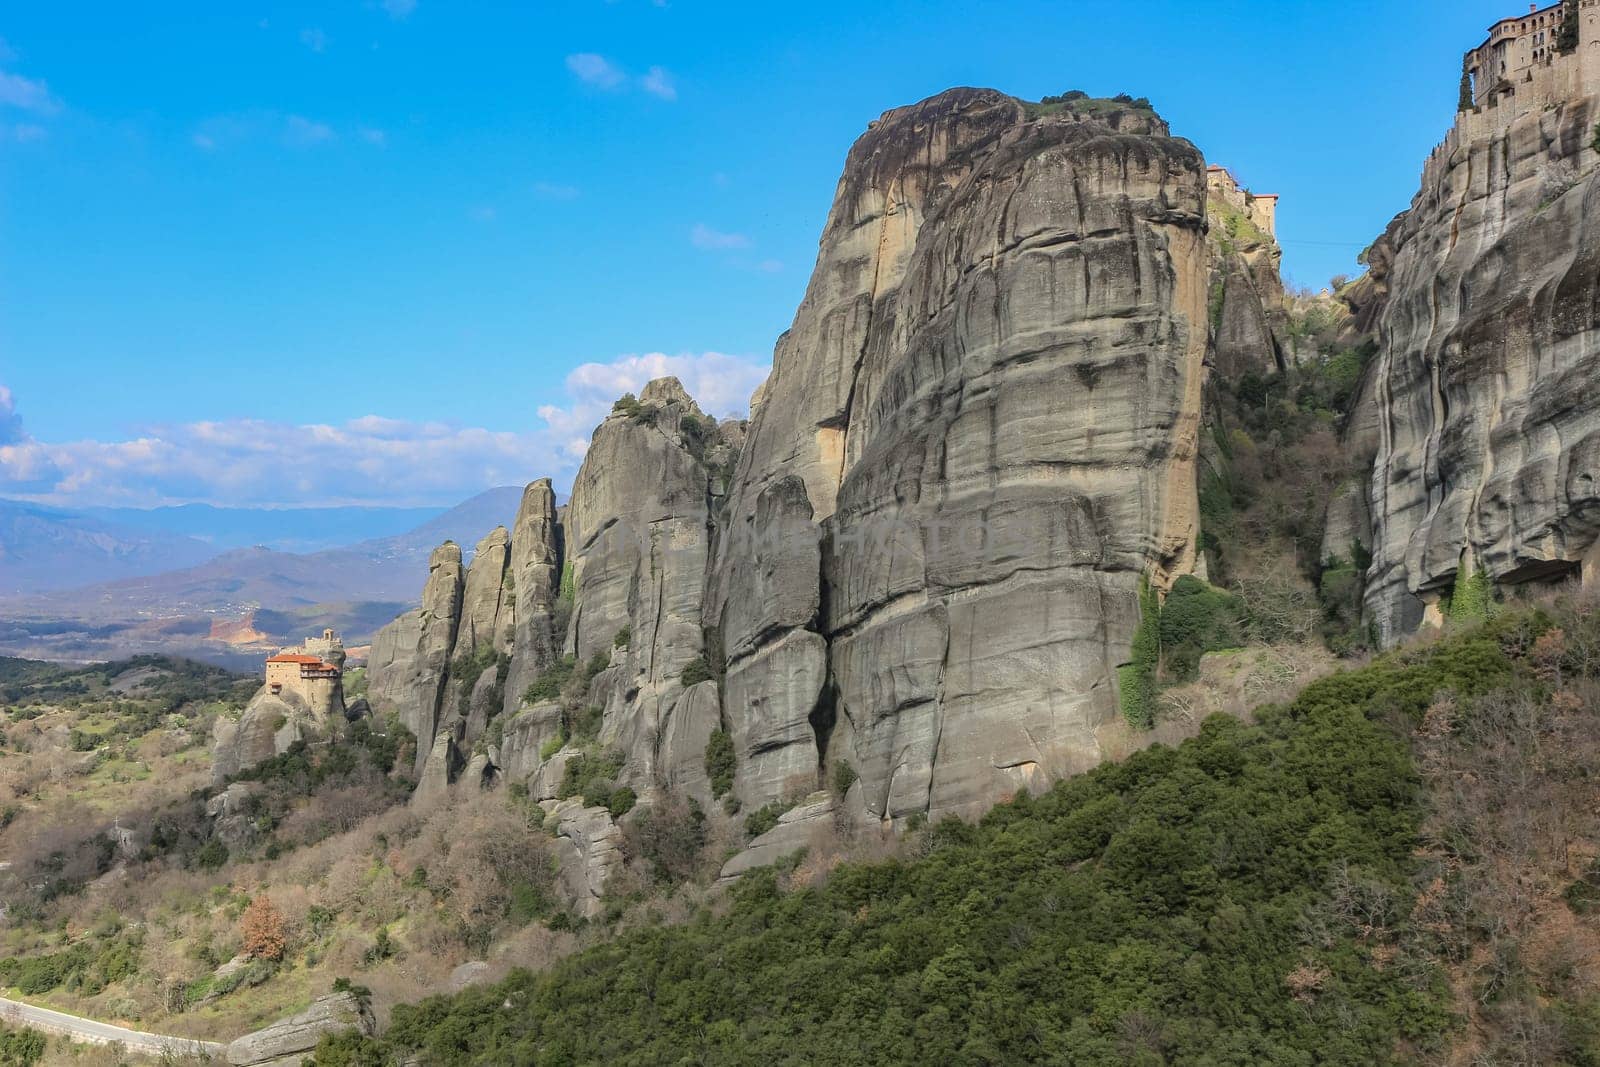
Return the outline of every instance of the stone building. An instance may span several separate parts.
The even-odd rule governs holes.
[[[313,708],[331,708],[335,705],[342,688],[342,670],[344,651],[340,636],[331,629],[325,629],[320,637],[309,637],[301,645],[286,647],[266,660],[264,681],[269,692],[275,695],[290,693],[297,695]]]
[[[1490,27],[1486,40],[1464,56],[1463,69],[1468,82],[1467,96],[1475,109],[1496,108],[1512,104],[1516,113],[1574,98],[1600,88],[1600,0],[1578,0],[1574,3],[1559,1],[1542,8],[1530,3],[1528,13],[1505,18]],[[1577,29],[1563,36],[1564,23],[1575,13],[1579,21]]]
[[[1247,218],[1258,228],[1275,240],[1275,219],[1278,194],[1260,194],[1252,192],[1240,185],[1234,175],[1224,167],[1212,163],[1207,169],[1208,199],[1226,204]]]

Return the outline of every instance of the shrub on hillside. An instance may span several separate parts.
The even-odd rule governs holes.
[[[719,799],[730,791],[733,784],[737,762],[735,747],[731,735],[718,728],[710,735],[705,752],[705,768],[709,779],[713,798]]]
[[[1171,681],[1186,681],[1198,676],[1199,660],[1204,653],[1240,647],[1245,641],[1247,611],[1244,603],[1239,597],[1217,589],[1190,574],[1177,579],[1159,611],[1160,652],[1166,674]]]
[[[287,947],[287,939],[283,917],[267,895],[261,894],[252,899],[240,919],[241,947],[245,953],[257,959],[276,962],[282,959]]]
[[[1441,690],[1470,696],[1508,683],[1515,672],[1504,650],[1522,637],[1499,622],[1314,683],[1288,706],[1260,709],[1256,726],[1214,715],[1195,738],[1175,748],[1156,747],[997,807],[975,824],[950,819],[926,831],[915,860],[837,867],[821,887],[781,892],[773,871],[752,872],[735,888],[727,914],[704,912],[683,925],[642,927],[538,972],[517,972],[503,984],[397,1007],[380,1049],[395,1058],[450,1065],[520,1062],[838,1062],[841,1048],[863,1062],[1390,1063],[1400,1048],[1435,1056],[1450,1020],[1438,956],[1417,949],[1407,917],[1418,867],[1419,780],[1405,741],[1390,724],[1418,722]]]

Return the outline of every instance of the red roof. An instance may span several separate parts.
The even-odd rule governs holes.
[[[318,665],[323,662],[319,657],[300,654],[280,654],[268,658],[266,662],[271,663],[295,663],[305,665]]]

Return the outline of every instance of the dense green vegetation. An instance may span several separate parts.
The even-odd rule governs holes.
[[[30,1067],[41,1062],[45,1053],[47,1044],[45,1036],[36,1030],[28,1029],[13,1029],[0,1025],[0,1067]]]
[[[1073,90],[1060,94],[1047,96],[1036,102],[1022,102],[1029,119],[1062,113],[1088,115],[1105,115],[1125,111],[1140,111],[1153,113],[1153,108],[1148,98],[1122,93],[1110,98],[1093,97],[1081,90]]]
[[[1140,576],[1138,597],[1140,620],[1135,630],[1130,655],[1130,662],[1118,668],[1118,692],[1121,711],[1129,724],[1137,729],[1148,729],[1154,722],[1160,649],[1160,596],[1150,585],[1147,578]]]
[[[136,700],[151,704],[155,715],[170,713],[186,704],[213,701],[245,702],[258,684],[255,679],[218,667],[172,656],[146,655],[86,666],[71,666],[11,657],[0,657],[0,704],[13,705],[15,710],[46,705],[74,706],[93,699]],[[113,688],[113,683],[125,676],[128,680],[121,689]]]
[[[1422,869],[1419,832],[1425,809],[1408,737],[1444,693],[1464,701],[1525,684],[1527,648],[1550,620],[1526,611],[1310,684],[1290,705],[1259,708],[1255,726],[1217,715],[1180,748],[1157,747],[999,807],[974,826],[951,819],[925,830],[908,851],[918,859],[837,868],[823,885],[784,889],[770,869],[745,876],[728,913],[630,932],[535,974],[520,971],[500,985],[397,1008],[383,1040],[331,1044],[318,1063],[394,1063],[410,1055],[438,1065],[520,1063],[801,1063],[1360,1064],[1391,1062],[1440,1046],[1450,1023],[1449,996],[1433,930],[1410,916]]]
[[[1472,569],[1462,567],[1457,572],[1454,585],[1445,611],[1451,620],[1459,624],[1469,624],[1483,621],[1488,618],[1493,608],[1493,584],[1488,574],[1480,568]]]
[[[732,789],[737,765],[736,751],[731,735],[720,729],[713,731],[708,741],[705,753],[705,768],[708,776],[713,797],[720,799]]]
[[[1371,635],[1361,620],[1361,590],[1370,555],[1358,541],[1325,558],[1322,545],[1330,500],[1363,474],[1370,457],[1349,455],[1338,439],[1377,346],[1351,332],[1347,314],[1334,300],[1301,295],[1292,302],[1284,329],[1289,345],[1285,369],[1270,374],[1244,373],[1236,381],[1219,382],[1207,402],[1210,429],[1199,476],[1200,538],[1212,580],[1245,596],[1251,636],[1264,637],[1261,626],[1283,639],[1301,640],[1318,634],[1333,652],[1346,656],[1372,647]]]

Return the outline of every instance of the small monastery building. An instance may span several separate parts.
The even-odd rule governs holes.
[[[269,691],[276,695],[286,692],[295,694],[314,707],[327,707],[332,705],[341,685],[344,650],[340,636],[332,628],[324,630],[320,637],[309,637],[301,645],[286,647],[266,660],[264,681]]]
[[[1207,192],[1210,199],[1222,202],[1244,216],[1259,229],[1275,240],[1275,225],[1278,194],[1261,194],[1253,193],[1241,186],[1232,173],[1223,166],[1212,164],[1207,167]]]

